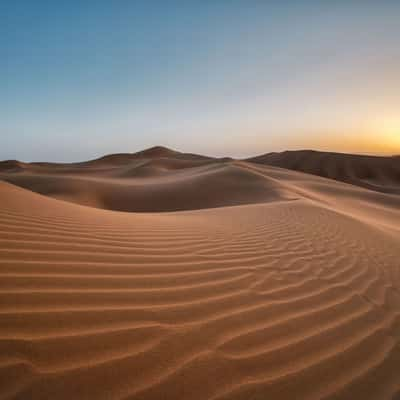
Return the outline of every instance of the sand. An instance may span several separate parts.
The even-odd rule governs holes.
[[[155,154],[123,155],[76,165],[22,164],[10,163],[2,177],[47,194],[39,194],[0,180],[0,399],[291,399],[400,399],[400,197],[298,172],[240,161],[220,160],[191,155],[169,154],[157,147]],[[52,185],[65,185],[69,189],[55,194]]]
[[[400,156],[381,156],[359,155],[308,150],[302,150],[298,151],[287,151],[279,153],[269,153],[246,160],[252,162],[281,167],[304,172],[340,181],[349,183],[369,189],[383,192],[400,194]]]

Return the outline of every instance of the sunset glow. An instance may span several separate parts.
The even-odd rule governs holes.
[[[201,2],[170,2],[153,4],[96,2],[95,8],[91,3],[73,1],[62,7],[49,2],[40,5],[29,2],[8,3],[3,9],[0,32],[3,39],[0,43],[0,136],[5,138],[0,149],[0,158],[70,161],[86,159],[110,152],[132,152],[152,145],[161,144],[185,151],[199,150],[209,154],[242,157],[264,152],[303,148],[360,153],[387,154],[399,153],[400,55],[400,2],[316,2],[303,0],[299,2]]]

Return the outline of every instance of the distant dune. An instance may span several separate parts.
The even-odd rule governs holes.
[[[400,157],[378,157],[308,151],[289,151],[281,153],[272,153],[252,158],[242,162],[227,158],[220,159],[196,154],[182,153],[161,146],[157,146],[140,152],[107,155],[90,161],[66,164],[52,163],[25,163],[14,160],[0,162],[0,178],[11,183],[38,193],[84,205],[119,211],[140,212],[176,211],[255,203],[291,197],[281,186],[279,182],[268,181],[249,167],[252,163],[276,166],[342,181],[376,191],[395,194],[400,194]]]
[[[400,193],[400,156],[385,157],[347,154],[340,153],[324,152],[309,150],[302,150],[300,151],[287,151],[279,153],[269,153],[259,156],[247,159],[246,161],[262,164],[276,166],[299,171],[353,184],[373,190],[390,193]]]
[[[151,400],[168,399],[181,400],[350,399],[379,400],[400,399],[400,195],[378,192],[313,175],[257,163],[184,154],[158,147],[140,153],[113,155],[82,163],[64,164],[5,162],[1,165],[0,198],[0,399],[115,400],[130,399]]]
[[[106,156],[87,162],[67,164],[43,163],[22,163],[15,161],[7,161],[0,165],[0,178],[11,183],[38,193],[84,205],[113,210],[134,212],[153,211],[172,211],[208,208],[268,201],[286,197],[282,188],[275,182],[268,181],[252,170],[244,167],[239,163],[226,158],[219,159],[198,155],[181,153],[160,146],[132,154],[115,154]]]

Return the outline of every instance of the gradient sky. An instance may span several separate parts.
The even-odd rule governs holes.
[[[76,161],[114,152],[133,152],[159,143],[179,150],[239,157],[289,149],[309,148],[362,153],[400,153],[400,1],[234,1],[17,1],[0,1],[0,159]]]

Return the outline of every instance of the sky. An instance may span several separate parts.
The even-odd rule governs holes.
[[[183,1],[39,1],[2,0],[0,4],[0,159],[17,159],[25,161],[80,161],[115,152],[134,152],[155,145],[164,145],[178,150],[221,156],[245,157],[273,151],[308,149],[375,154],[400,154],[400,1],[340,1],[259,1],[255,0]]]

